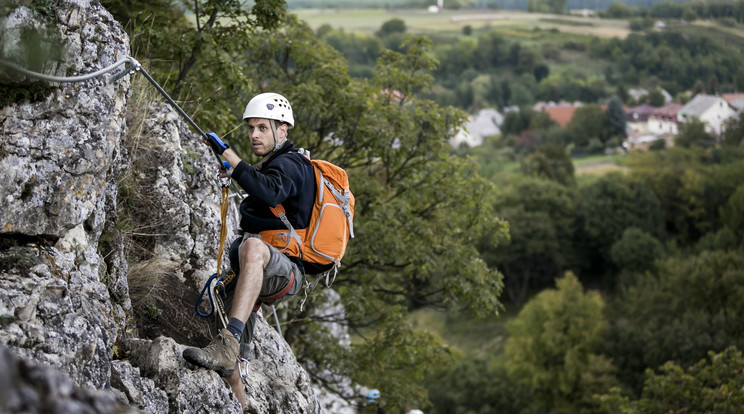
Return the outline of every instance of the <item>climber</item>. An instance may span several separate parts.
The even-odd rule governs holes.
[[[186,348],[183,353],[184,359],[197,366],[215,370],[228,381],[241,404],[245,409],[245,397],[237,364],[239,355],[247,355],[253,334],[256,313],[262,303],[273,304],[294,296],[302,288],[307,264],[299,258],[282,253],[275,247],[256,236],[263,231],[286,229],[282,221],[269,210],[281,203],[285,208],[287,217],[294,228],[303,229],[308,225],[316,191],[313,167],[288,139],[288,130],[294,126],[293,111],[287,99],[276,93],[262,93],[251,99],[245,109],[243,117],[248,126],[250,142],[254,154],[264,157],[253,167],[244,161],[214,133],[206,133],[205,143],[228,161],[232,170],[230,177],[249,194],[240,204],[240,224],[241,236],[232,243],[229,253],[231,268],[238,277],[226,301],[229,319],[226,329],[222,329],[209,345],[203,348]]]

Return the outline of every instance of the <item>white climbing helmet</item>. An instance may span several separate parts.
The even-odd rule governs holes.
[[[250,118],[260,118],[271,119],[287,123],[291,129],[294,125],[294,121],[292,109],[290,103],[283,95],[271,92],[258,94],[250,100],[245,109],[243,116],[244,121]]]
[[[381,397],[381,392],[377,389],[372,389],[368,391],[366,395],[367,403],[369,403],[373,402]]]

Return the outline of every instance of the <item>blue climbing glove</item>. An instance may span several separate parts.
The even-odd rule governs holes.
[[[223,154],[225,150],[230,147],[225,143],[213,132],[210,132],[205,134],[206,135],[205,139],[215,153],[219,155]]]

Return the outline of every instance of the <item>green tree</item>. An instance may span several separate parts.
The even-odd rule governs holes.
[[[665,98],[663,94],[659,88],[654,88],[645,96],[645,100],[648,104],[656,107],[662,107],[665,103]]]
[[[524,174],[539,177],[557,182],[563,185],[575,185],[574,168],[573,163],[567,150],[564,146],[552,144],[543,144],[535,152],[522,159],[521,165],[521,169]]]
[[[406,32],[407,28],[404,20],[398,18],[394,18],[384,22],[376,34],[381,38],[387,37],[393,34],[401,34]]]
[[[661,152],[631,154],[626,160],[632,179],[640,182],[653,191],[660,202],[667,234],[680,246],[688,246],[695,243],[701,236],[720,227],[719,207],[725,205],[744,178],[744,164],[738,151],[730,148],[724,152],[713,151],[696,147],[690,149],[675,146]]]
[[[626,4],[620,1],[616,1],[608,6],[605,12],[607,15],[607,17],[616,18],[626,18],[630,16],[630,10]]]
[[[539,82],[549,76],[550,72],[549,66],[543,63],[540,64],[534,67],[533,72],[536,81]]]
[[[163,0],[150,1],[132,0],[105,0],[101,2],[127,30],[132,40],[132,49],[153,75],[163,86],[205,130],[220,130],[223,126],[238,123],[239,106],[235,102],[252,93],[255,87],[250,78],[245,77],[242,69],[243,53],[250,48],[252,37],[261,30],[273,30],[284,21],[286,14],[286,3],[282,0],[261,0],[254,2],[253,7],[245,7],[241,2],[233,0],[202,0],[180,4]],[[193,22],[186,17],[186,10],[193,16]],[[241,24],[226,24],[234,21],[240,20]]]
[[[523,110],[506,112],[501,128],[502,133],[515,135],[529,129],[531,119],[535,112],[530,109]]]
[[[673,362],[666,363],[656,372],[648,370],[641,398],[633,401],[621,394],[619,389],[613,389],[612,392],[601,396],[603,411],[610,413],[637,413],[641,414],[693,412],[738,413],[744,405],[744,381],[741,373],[744,369],[744,359],[736,346],[732,346],[719,353],[709,351],[707,360],[704,358],[687,369]]]
[[[528,0],[527,5],[527,12],[549,13],[560,14],[565,14],[566,8],[567,0]]]
[[[586,148],[592,138],[597,138],[604,143],[609,137],[609,121],[607,113],[597,104],[589,104],[576,109],[572,118],[566,127],[569,132],[572,136],[573,141],[578,148]]]
[[[442,107],[417,95],[430,87],[435,62],[431,57],[431,42],[421,37],[411,37],[405,41],[403,53],[383,50],[371,81],[350,79],[342,56],[318,40],[306,24],[293,21],[280,31],[255,38],[246,75],[264,80],[265,89],[284,91],[295,109],[296,128],[292,129],[292,141],[310,150],[314,157],[330,160],[348,169],[356,198],[355,233],[334,286],[338,291],[347,313],[339,322],[348,326],[359,339],[348,352],[315,338],[311,309],[292,317],[308,322],[288,325],[285,335],[300,359],[312,360],[319,369],[329,369],[354,379],[358,384],[380,384],[389,407],[403,408],[406,401],[426,401],[425,393],[418,382],[430,366],[444,362],[448,353],[432,335],[415,330],[406,320],[409,310],[425,306],[447,309],[466,308],[477,314],[497,313],[501,307],[498,298],[502,288],[502,274],[487,267],[476,249],[476,242],[486,236],[492,245],[506,235],[506,225],[493,213],[495,186],[477,175],[474,161],[452,155],[446,138],[465,121],[465,113],[450,107]],[[318,288],[306,305],[316,306],[322,292]]]
[[[614,243],[611,248],[610,253],[611,260],[619,269],[634,273],[643,271],[652,268],[654,261],[661,259],[664,251],[662,244],[657,238],[642,230],[632,227],[625,230],[619,240]]]
[[[740,185],[724,206],[721,209],[720,214],[723,224],[729,229],[738,237],[740,241],[744,240],[744,185]]]
[[[518,51],[516,58],[515,67],[514,69],[516,74],[528,73],[532,73],[538,64],[540,59],[539,52],[533,47],[520,47]]]
[[[697,14],[692,8],[693,7],[688,7],[684,9],[682,17],[686,22],[692,22],[698,19],[698,15]]]
[[[508,52],[506,42],[500,34],[492,31],[489,31],[482,34],[478,37],[477,50],[477,55],[480,59],[478,61],[480,65],[478,68],[483,70],[496,67],[506,60]]]
[[[739,248],[740,244],[740,238],[736,235],[727,226],[715,232],[709,232],[704,235],[701,238],[695,246],[695,252],[700,253],[705,251],[724,250],[722,251],[731,250],[735,250]]]
[[[715,139],[711,134],[706,131],[705,123],[697,118],[692,118],[680,125],[678,134],[675,139],[675,144],[685,148],[689,148],[693,146],[704,147],[712,147],[715,143]]]
[[[739,147],[744,146],[744,113],[727,121],[726,121],[721,140],[723,145],[729,147]]]
[[[505,292],[511,303],[519,305],[524,302],[530,292],[542,289],[571,262],[573,254],[571,241],[575,232],[573,214],[575,194],[573,189],[545,179],[513,175],[496,203],[495,210],[510,223],[510,239],[495,249],[487,243],[481,244],[480,248],[487,263],[502,270],[506,281]]]
[[[581,284],[571,272],[556,281],[557,289],[544,290],[528,302],[515,319],[509,322],[507,326],[511,335],[506,343],[505,354],[507,359],[506,366],[510,377],[532,390],[538,402],[554,413],[596,412],[598,407],[592,399],[592,394],[605,391],[614,383],[612,362],[599,354],[599,347],[608,324],[603,315],[604,302],[597,292],[584,292]]]
[[[581,189],[580,200],[580,213],[583,225],[581,235],[584,240],[583,251],[587,256],[588,260],[595,272],[601,272],[607,270],[607,265],[610,261],[610,250],[612,245],[621,238],[625,230],[630,227],[635,227],[647,233],[655,236],[660,235],[663,223],[661,208],[658,198],[645,186],[641,183],[626,179],[621,174],[612,173],[604,176],[588,186]]]
[[[612,136],[626,137],[626,119],[622,101],[617,97],[613,97],[609,102],[606,110],[609,127],[609,134]]]
[[[741,295],[744,290],[744,259],[739,252],[705,251],[696,256],[682,257],[672,257],[659,264],[656,271],[638,275],[636,283],[623,291],[610,308],[611,329],[605,344],[607,356],[611,357],[619,369],[620,379],[633,390],[640,392],[642,373],[648,368],[656,369],[669,360],[683,366],[688,366],[700,360],[710,351],[720,352],[732,344],[741,343],[744,338],[744,305],[741,300]]]
[[[494,351],[489,350],[489,354],[483,355],[479,354],[463,356],[450,365],[441,367],[433,372],[427,380],[428,384],[427,388],[433,405],[430,409],[426,409],[426,413],[437,414],[447,414],[460,412],[487,413],[501,412],[514,413],[524,412],[534,404],[532,394],[525,386],[510,379],[504,367],[503,358],[496,359],[492,356]]]

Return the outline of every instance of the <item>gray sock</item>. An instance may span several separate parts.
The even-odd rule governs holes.
[[[233,335],[239,343],[245,326],[243,322],[236,318],[231,317],[228,323],[227,328]]]

